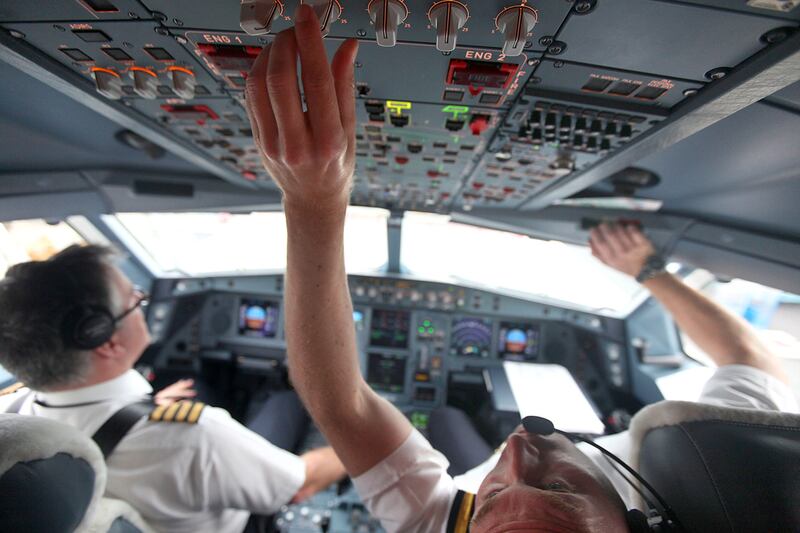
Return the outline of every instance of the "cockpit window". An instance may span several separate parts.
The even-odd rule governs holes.
[[[120,224],[151,256],[165,274],[187,275],[192,276],[238,272],[283,271],[286,266],[286,224],[283,212],[255,212],[244,214],[195,212],[191,213],[123,213],[115,215]],[[387,263],[387,230],[388,210],[352,207],[348,209],[345,231],[345,255],[348,272],[369,273],[379,271]]]
[[[51,223],[41,219],[32,219],[0,223],[0,278],[5,277],[6,270],[15,264],[32,260],[44,260],[73,244],[81,244],[85,243],[84,239],[71,227],[66,222],[57,222]]]
[[[626,312],[642,295],[641,289],[636,282],[606,267],[592,257],[588,247],[531,238],[525,235],[452,222],[448,216],[406,211],[403,221],[401,262],[408,273],[422,277],[443,279],[447,278],[480,284],[491,290],[503,290],[536,297],[546,297],[590,309],[608,309],[614,312]]]

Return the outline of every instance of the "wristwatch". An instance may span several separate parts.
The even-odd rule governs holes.
[[[657,253],[654,253],[648,257],[639,273],[636,277],[637,282],[642,283],[657,276],[666,272],[666,261],[663,256]]]

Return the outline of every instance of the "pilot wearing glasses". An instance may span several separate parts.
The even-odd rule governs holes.
[[[171,396],[192,396],[191,382],[182,381],[154,396],[150,383],[132,368],[151,341],[142,307],[148,300],[113,263],[111,250],[96,246],[74,246],[45,261],[36,261],[13,266],[0,284],[0,363],[27,385],[0,397],[0,411],[45,417],[76,427],[100,444],[101,427],[114,415],[137,404],[146,408],[106,458],[108,470],[107,496],[129,502],[156,531],[197,531],[242,532],[251,515],[270,515],[292,500],[304,498],[344,476],[344,467],[329,447],[298,456],[276,446],[230,417],[227,411],[190,400],[176,401]]]

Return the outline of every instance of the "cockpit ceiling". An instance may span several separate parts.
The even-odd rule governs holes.
[[[752,1],[583,0],[575,2],[498,0],[462,2],[469,12],[453,51],[437,51],[428,0],[391,0],[409,7],[408,18],[397,29],[395,46],[377,46],[366,0],[346,0],[326,42],[331,54],[344,37],[362,41],[357,67],[357,168],[354,204],[438,212],[483,210],[530,211],[575,194],[608,194],[603,170],[623,160],[658,173],[662,183],[635,195],[664,201],[664,211],[756,230],[798,235],[798,216],[789,203],[800,195],[797,177],[800,98],[800,80],[800,8],[782,2]],[[252,36],[242,32],[236,0],[110,0],[103,11],[77,0],[41,3],[5,0],[0,12],[0,59],[14,66],[0,64],[0,171],[5,172],[118,168],[147,170],[166,176],[189,173],[216,177],[245,193],[274,198],[275,190],[254,149],[243,101],[243,82],[258,50],[289,25],[297,0],[288,0],[268,35]],[[124,126],[177,154],[153,160],[113,139]],[[498,28],[515,16],[523,25],[535,19],[520,53]]]

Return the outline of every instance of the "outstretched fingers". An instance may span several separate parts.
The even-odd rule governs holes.
[[[255,144],[261,153],[263,158],[265,153],[275,153],[278,148],[278,131],[266,85],[266,81],[271,45],[267,45],[258,56],[247,78],[246,87],[246,108],[250,121]]]
[[[272,45],[266,79],[266,83],[273,114],[278,125],[278,135],[282,161],[288,164],[299,164],[307,158],[307,150],[310,146],[310,134],[302,106],[297,78],[297,42],[293,28],[279,33]]]
[[[343,43],[337,51],[333,59],[331,68],[335,85],[336,95],[341,123],[348,140],[348,149],[353,151],[356,126],[355,95],[355,80],[354,65],[358,50],[358,41],[351,39]]]

